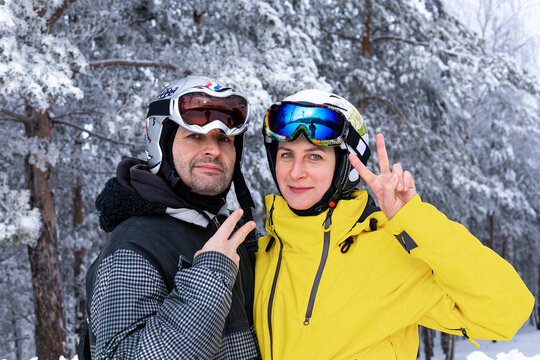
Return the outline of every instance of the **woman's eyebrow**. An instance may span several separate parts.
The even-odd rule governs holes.
[[[324,148],[317,146],[314,145],[314,146],[304,149],[302,149],[302,152],[314,152],[312,151],[321,152],[325,152]],[[288,151],[294,151],[294,150],[286,145],[283,145],[278,148],[278,152],[279,150]]]

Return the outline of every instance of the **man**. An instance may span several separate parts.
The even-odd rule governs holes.
[[[255,240],[250,238],[242,243],[255,225],[251,218],[253,203],[240,170],[243,139],[250,118],[248,102],[243,96],[212,78],[189,76],[171,84],[150,104],[146,124],[146,162],[131,158],[125,159],[118,165],[116,177],[109,180],[96,201],[101,227],[111,234],[101,253],[89,269],[87,276],[87,311],[89,318],[91,356],[97,359],[252,359],[260,356],[253,328],[252,310],[253,296],[253,253],[256,248]],[[246,223],[234,231],[243,211],[239,209],[229,216],[225,200],[233,179],[238,200],[245,212]]]

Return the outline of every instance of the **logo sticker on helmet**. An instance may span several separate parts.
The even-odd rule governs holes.
[[[156,100],[160,100],[170,96],[174,94],[178,88],[179,87],[177,87],[173,89],[171,88],[167,88],[160,93],[156,98]]]
[[[151,142],[152,141],[150,137],[149,136],[148,125],[151,120],[152,122],[152,126],[155,126],[156,121],[155,117],[150,117],[152,118],[147,119],[145,126],[146,134],[145,139],[147,142]]]
[[[206,88],[211,89],[212,89],[217,92],[218,91],[224,87],[221,84],[217,83],[215,85],[208,79],[206,79],[207,84],[205,86]]]
[[[347,119],[358,133],[361,136],[365,135],[366,133],[365,125],[362,117],[356,109],[352,108],[349,109],[350,113],[349,118]]]

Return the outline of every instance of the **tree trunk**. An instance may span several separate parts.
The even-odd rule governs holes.
[[[361,55],[364,57],[368,57],[371,52],[371,44],[372,46],[371,39],[371,0],[366,0],[365,5],[365,10],[367,14],[366,20],[364,24],[364,32],[361,39],[361,44],[362,50]]]
[[[492,212],[489,216],[489,228],[490,238],[489,247],[493,250],[495,251],[494,244],[494,215]]]
[[[453,360],[454,358],[454,351],[455,339],[455,335],[448,334],[447,351],[445,360]]]
[[[65,354],[65,324],[63,312],[63,295],[61,283],[61,276],[57,248],[57,239],[54,188],[54,168],[50,163],[46,163],[44,171],[29,162],[27,157],[25,164],[26,179],[31,195],[31,206],[39,209],[42,222],[41,230],[35,247],[28,247],[28,252],[31,270],[34,299],[35,317],[35,338],[36,354],[40,360],[58,360],[59,356]],[[51,121],[47,113],[38,112],[31,108],[27,108],[27,114],[33,121],[26,125],[26,134],[29,138],[34,137],[51,141],[52,137]]]
[[[540,261],[538,264],[538,283],[536,305],[537,314],[536,325],[537,330],[540,330]]]
[[[21,360],[22,358],[22,349],[21,344],[22,340],[21,335],[19,332],[19,329],[17,325],[16,312],[13,310],[15,310],[12,305],[11,307],[12,311],[11,312],[11,326],[13,334],[14,341],[15,359],[17,360]],[[9,300],[13,301],[13,297]]]
[[[429,360],[432,358],[433,354],[433,331],[427,328],[422,328],[422,332],[424,345],[425,360]]]
[[[450,334],[445,333],[441,333],[440,339],[441,341],[441,347],[443,351],[444,354],[447,354],[449,350],[449,340]]]
[[[75,312],[76,320],[78,325],[85,317],[85,291],[80,291],[84,289],[84,279],[81,284],[79,281],[82,275],[81,267],[87,250],[83,247],[75,251],[74,256],[74,295],[77,302]],[[82,182],[80,176],[76,176],[75,185],[73,189],[73,227],[74,231],[78,231],[84,220],[84,202],[82,194]],[[77,328],[77,332],[79,332],[79,328]]]

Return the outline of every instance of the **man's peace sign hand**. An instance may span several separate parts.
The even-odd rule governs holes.
[[[376,139],[378,160],[380,169],[380,175],[373,174],[355,155],[351,154],[349,156],[351,163],[361,176],[371,188],[377,198],[380,208],[389,220],[416,194],[416,190],[413,178],[410,172],[404,171],[399,163],[393,165],[390,172],[389,162],[384,141],[383,134],[377,134]]]
[[[216,251],[223,254],[235,262],[236,265],[239,266],[240,257],[237,253],[237,248],[244,240],[251,230],[255,228],[255,221],[249,221],[243,225],[232,234],[237,223],[241,218],[243,214],[243,209],[237,209],[226,219],[216,232],[205,244],[200,250],[195,253],[194,258],[202,252],[211,251]]]

